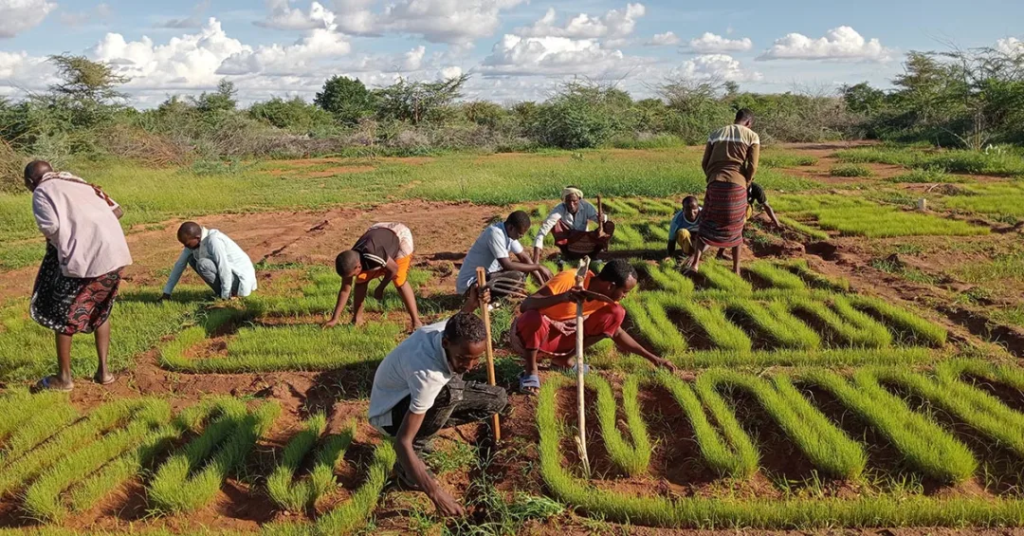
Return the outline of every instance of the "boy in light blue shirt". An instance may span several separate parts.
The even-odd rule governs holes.
[[[696,197],[688,196],[683,200],[682,209],[675,214],[670,224],[667,248],[668,256],[673,257],[677,244],[683,255],[691,255],[694,250],[692,237],[698,231],[701,207]]]

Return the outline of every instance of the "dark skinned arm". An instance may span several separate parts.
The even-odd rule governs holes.
[[[773,209],[768,203],[764,203],[763,206],[776,228],[781,228],[782,226],[777,217]]]
[[[499,259],[499,263],[504,271],[517,271],[525,273],[532,273],[536,274],[543,284],[552,277],[551,271],[542,265],[534,263],[525,253],[516,255],[517,262],[507,258]]]
[[[398,431],[396,438],[396,448],[397,460],[405,471],[434,504],[441,515],[448,517],[456,516],[460,517],[464,516],[465,512],[459,503],[448,493],[430,476],[424,463],[417,455],[413,448],[413,442],[424,420],[425,414],[416,414],[407,412]]]
[[[323,327],[333,327],[337,325],[348,301],[353,285],[353,278],[344,278],[339,293],[335,309],[331,318]]]
[[[374,297],[379,300],[383,299],[384,292],[388,284],[395,280],[397,278],[398,270],[398,265],[394,260],[389,258],[384,267],[385,275],[375,291]]]
[[[646,359],[656,366],[665,367],[673,372],[676,368],[669,360],[661,358],[646,349],[636,341],[623,329],[619,328],[615,334],[611,337],[619,350],[623,352],[638,355]]]

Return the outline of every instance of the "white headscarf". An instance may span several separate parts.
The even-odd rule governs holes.
[[[584,198],[583,193],[580,189],[572,187],[567,187],[562,190],[561,197],[563,200],[567,197],[571,195],[575,195],[577,197],[581,200]]]

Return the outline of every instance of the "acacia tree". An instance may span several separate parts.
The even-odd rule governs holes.
[[[124,76],[116,74],[108,64],[93,61],[81,55],[62,54],[49,56],[49,60],[55,64],[60,81],[50,87],[50,91],[56,95],[66,97],[75,101],[88,102],[99,104],[109,104],[113,101],[125,99],[126,95],[116,90],[115,86],[127,83],[130,79]]]
[[[437,82],[410,82],[401,77],[396,83],[374,92],[377,100],[377,117],[383,120],[407,121],[417,125],[425,121],[442,122],[449,114],[453,103],[462,96],[461,90],[470,75],[464,75]]]

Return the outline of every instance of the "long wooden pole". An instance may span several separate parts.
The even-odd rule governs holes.
[[[598,219],[598,230],[597,237],[599,238],[603,237],[604,232],[603,213],[603,207],[601,197],[599,194],[596,198],[597,203]]]
[[[481,313],[485,326],[486,340],[486,354],[488,378],[489,383],[492,387],[496,385],[496,379],[494,365],[492,334],[488,305],[483,298],[486,287],[486,269],[480,266],[477,270],[477,278],[479,302]],[[497,413],[493,415],[493,435],[496,445],[500,440],[500,418]]]
[[[576,317],[576,356],[579,435],[577,440],[580,457],[584,467],[585,474],[588,480],[591,474],[589,460],[587,453],[586,437],[585,400],[584,345],[585,339],[583,301],[579,300],[577,304]],[[583,288],[589,270],[590,258],[586,257],[580,261],[580,265],[576,278],[576,284],[577,288]]]

